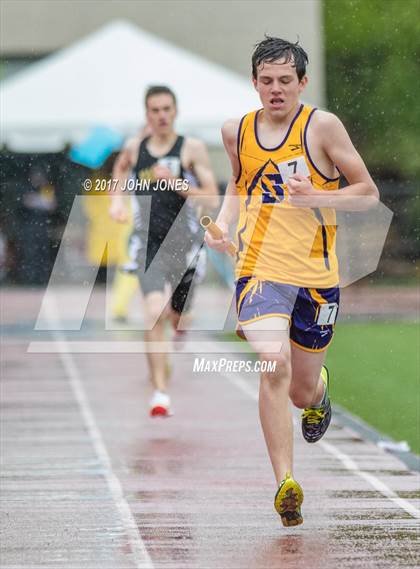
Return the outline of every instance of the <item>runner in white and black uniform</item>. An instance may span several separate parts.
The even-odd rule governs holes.
[[[147,295],[153,291],[163,291],[167,282],[172,287],[171,308],[180,314],[184,308],[188,310],[191,303],[192,295],[187,296],[193,279],[198,270],[196,281],[203,276],[205,263],[205,251],[202,247],[203,235],[196,213],[196,209],[185,203],[185,198],[177,191],[159,189],[157,180],[153,181],[153,168],[157,164],[169,167],[173,176],[182,180],[192,180],[191,173],[185,170],[181,161],[181,152],[185,140],[183,136],[178,136],[173,146],[166,155],[157,158],[150,153],[147,146],[150,137],[145,138],[140,145],[137,162],[133,170],[134,178],[141,181],[152,181],[147,189],[137,191],[134,200],[134,230],[128,242],[128,252],[132,268],[139,267],[141,275],[140,284],[143,294]],[[186,206],[186,223],[179,227],[175,234],[176,248],[176,256],[173,255],[173,248],[163,248],[155,260],[156,255],[184,205]],[[151,209],[142,206],[143,196],[151,196]],[[185,267],[185,272],[180,283],[178,278],[180,267]],[[185,305],[188,296],[188,306]]]
[[[146,329],[144,333],[147,348],[148,342],[163,342],[165,338],[165,322],[169,319],[176,331],[181,314],[187,311],[191,296],[189,292],[193,278],[199,269],[201,253],[202,236],[195,211],[198,206],[207,210],[218,206],[218,190],[210,165],[205,145],[199,140],[180,136],[173,130],[177,111],[175,94],[167,86],[156,86],[148,89],[145,99],[147,121],[151,135],[143,139],[139,136],[128,141],[116,161],[113,174],[119,181],[117,190],[113,196],[110,214],[114,220],[124,223],[129,219],[124,196],[124,189],[130,174],[136,183],[151,181],[149,188],[145,182],[133,197],[135,221],[134,228],[129,243],[130,268],[141,274],[140,283],[144,298],[144,304]],[[150,405],[151,416],[170,414],[170,401],[167,391],[167,354],[148,352],[147,356],[150,369],[150,377],[155,390]],[[183,179],[190,179],[185,191],[170,189],[177,182],[181,183]],[[166,285],[172,286],[170,308],[166,310],[167,302]],[[170,245],[161,246],[170,230],[171,234]],[[142,196],[151,196],[151,207],[146,202]],[[186,197],[192,199],[185,203]]]

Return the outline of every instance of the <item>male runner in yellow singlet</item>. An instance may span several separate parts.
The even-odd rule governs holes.
[[[299,99],[308,81],[306,74],[307,55],[301,46],[278,38],[266,37],[255,49],[252,59],[252,79],[264,108],[249,113],[241,119],[227,120],[222,129],[223,141],[232,165],[232,177],[228,185],[223,205],[216,222],[224,232],[224,239],[216,240],[206,233],[207,245],[224,252],[229,242],[228,227],[239,217],[236,234],[238,249],[236,270],[237,286],[238,333],[252,345],[261,360],[276,361],[276,371],[261,373],[259,405],[261,423],[278,487],[274,503],[284,525],[293,526],[302,523],[301,506],[303,499],[302,489],[292,476],[292,419],[288,398],[302,410],[302,433],[307,442],[315,442],[323,436],[331,420],[331,408],[328,393],[328,372],[323,365],[327,347],[331,341],[339,303],[338,266],[335,250],[335,209],[361,210],[370,208],[378,202],[378,191],[340,120],[332,114],[301,103]],[[340,172],[347,179],[349,186],[339,189]]]

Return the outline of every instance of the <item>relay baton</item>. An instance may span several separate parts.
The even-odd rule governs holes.
[[[207,216],[202,216],[200,220],[201,226],[215,239],[223,239],[223,233],[221,229],[212,221],[211,217]],[[233,242],[230,240],[227,250],[230,256],[234,257],[236,254],[236,248]]]

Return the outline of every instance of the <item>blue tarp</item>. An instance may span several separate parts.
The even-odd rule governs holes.
[[[101,167],[110,155],[114,152],[120,149],[123,142],[123,137],[118,132],[108,127],[96,126],[82,142],[72,147],[69,156],[72,161],[87,167],[94,169]]]

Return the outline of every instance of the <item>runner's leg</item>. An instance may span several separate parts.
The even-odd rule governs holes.
[[[291,356],[292,376],[290,388],[290,397],[294,405],[299,408],[307,408],[320,403],[324,394],[324,383],[321,378],[320,373],[326,356],[327,350],[310,352],[300,348],[295,344],[291,342]]]
[[[290,344],[288,334],[289,321],[285,318],[277,317],[272,317],[249,324],[241,326],[246,339],[258,354],[260,361],[272,361],[276,363],[275,371],[261,372],[259,399],[259,409],[261,423],[268,451],[278,485],[285,478],[286,472],[292,472],[293,436],[292,418],[289,402],[289,392],[291,377]],[[267,330],[269,320],[271,330]]]
[[[155,325],[151,329],[145,330],[144,337],[146,342],[165,342],[165,322],[167,317],[166,306],[168,299],[163,291],[155,291],[146,295],[144,299],[145,322],[146,328],[150,327],[152,323],[156,321]],[[151,381],[155,389],[162,392],[166,392],[167,386],[166,370],[167,366],[167,353],[146,352],[150,370],[150,375]]]

